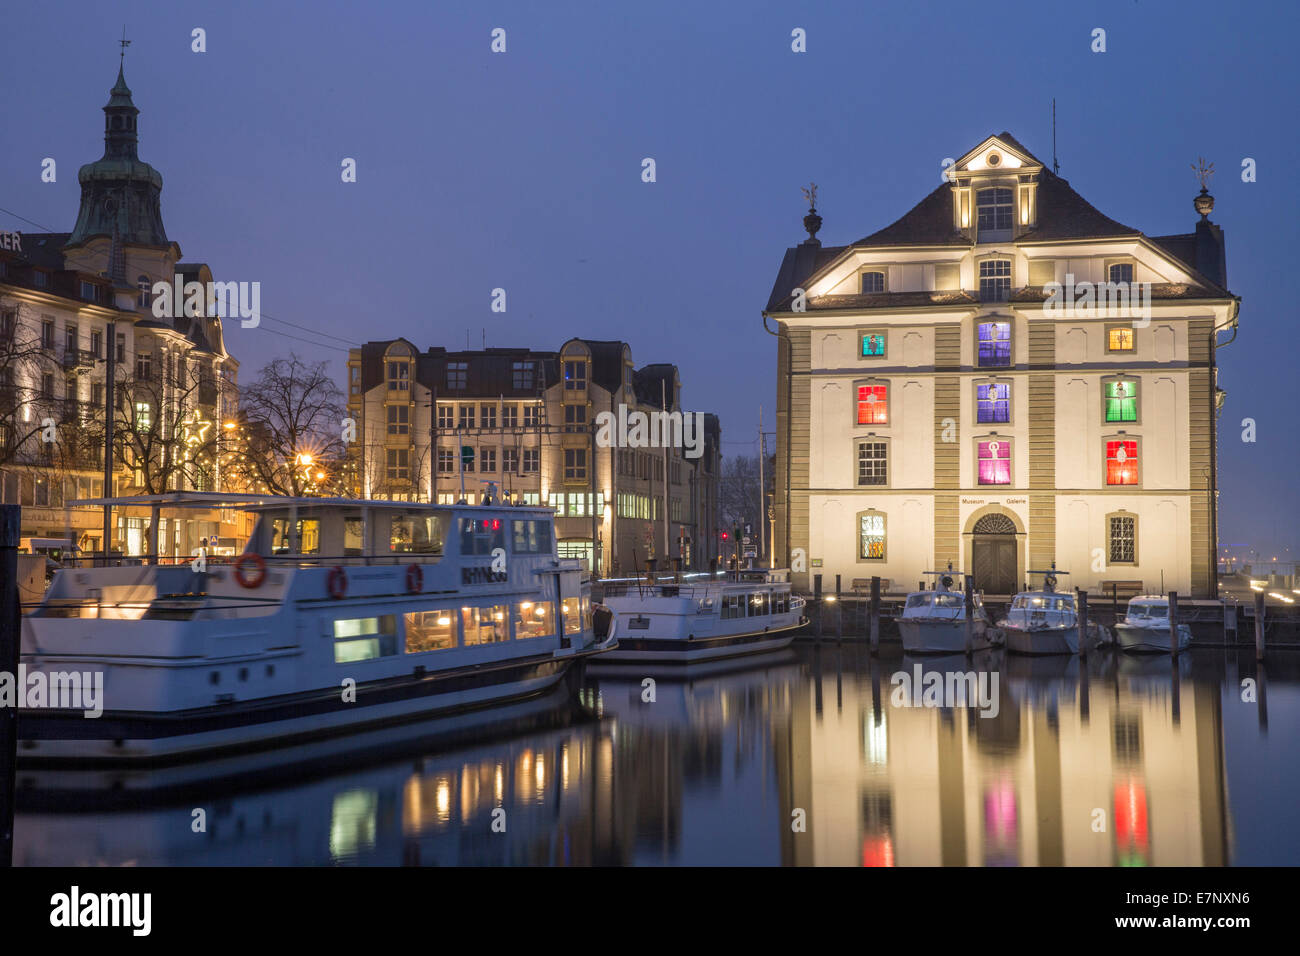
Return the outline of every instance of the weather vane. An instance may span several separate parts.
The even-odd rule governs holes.
[[[1198,157],[1198,164],[1193,164],[1191,168],[1197,173],[1198,179],[1203,190],[1208,190],[1208,185],[1210,177],[1214,174],[1214,164],[1210,163],[1207,167],[1203,157]]]
[[[124,63],[125,50],[130,44],[132,42],[126,39],[126,29],[124,24],[123,37],[121,41],[119,41],[122,48],[120,55],[120,59]]]
[[[817,184],[811,183],[806,187],[801,187],[801,191],[808,202],[810,206],[810,210],[815,211],[815,207],[817,191]]]

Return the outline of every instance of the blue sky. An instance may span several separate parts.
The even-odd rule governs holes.
[[[752,453],[760,404],[772,429],[776,355],[759,317],[785,248],[803,238],[801,184],[817,181],[824,243],[847,243],[891,222],[936,186],[941,163],[1003,128],[1050,161],[1052,97],[1057,98],[1060,174],[1104,213],[1155,236],[1193,229],[1196,157],[1216,163],[1214,220],[1226,229],[1229,286],[1243,298],[1241,335],[1220,357],[1228,402],[1222,421],[1221,540],[1294,555],[1300,538],[1300,435],[1295,408],[1298,191],[1286,178],[1299,148],[1295,109],[1297,4],[1152,3],[744,3],[236,3],[52,3],[13,7],[0,46],[8,80],[0,111],[0,206],[60,231],[71,230],[79,201],[76,168],[102,154],[102,108],[115,77],[123,24],[131,41],[125,72],[141,114],[141,157],[162,172],[164,223],[188,260],[209,262],[218,278],[261,281],[264,312],[336,339],[267,321],[262,329],[230,329],[227,343],[249,378],[272,356],[289,351],[334,361],[341,382],[345,342],[404,335],[420,346],[515,345],[554,349],[570,335],[629,340],[637,364],[670,361],[680,366],[687,406],[720,414],[727,454]],[[40,183],[40,161],[57,158],[58,182]],[[342,158],[358,160],[358,182],[340,182]],[[1257,443],[1239,441],[1243,417],[1257,420]],[[490,53],[490,31],[506,29],[507,53]],[[1240,182],[1242,158],[1257,160],[1258,182]],[[807,53],[791,53],[790,31],[807,30]],[[641,159],[656,159],[657,183],[641,182]],[[489,310],[495,287],[507,289],[507,313]],[[206,30],[207,53],[190,52],[193,28]],[[1107,52],[1090,52],[1095,27],[1107,30]],[[0,213],[0,229],[34,229]]]

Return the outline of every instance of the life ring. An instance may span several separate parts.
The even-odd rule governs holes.
[[[412,564],[407,567],[406,574],[406,588],[409,593],[420,593],[423,589],[423,574],[422,567],[417,564]]]
[[[242,587],[249,589],[255,589],[261,586],[266,576],[266,566],[265,561],[261,555],[251,552],[244,552],[234,563],[234,576],[237,583]],[[245,575],[245,565],[251,563],[255,569],[255,575]]]
[[[330,569],[327,579],[327,585],[330,596],[335,600],[341,599],[346,595],[347,587],[347,577],[344,568],[340,566],[336,566]]]

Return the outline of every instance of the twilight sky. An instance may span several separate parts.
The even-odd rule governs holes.
[[[754,453],[759,405],[772,431],[776,350],[759,317],[785,248],[803,239],[801,184],[817,181],[825,244],[848,243],[893,221],[938,184],[940,164],[1005,128],[1047,163],[1052,159],[1051,98],[1057,98],[1060,173],[1099,210],[1152,236],[1193,230],[1196,157],[1216,163],[1214,220],[1226,230],[1229,287],[1243,298],[1239,338],[1220,354],[1220,383],[1230,393],[1221,423],[1221,541],[1293,559],[1300,548],[1300,442],[1295,385],[1300,201],[1286,177],[1300,146],[1294,111],[1300,5],[1205,2],[995,3],[585,3],[233,2],[191,4],[58,2],[10,5],[0,46],[8,94],[0,100],[0,207],[60,232],[72,229],[78,205],[77,167],[102,155],[102,108],[116,75],[122,25],[128,29],[126,77],[140,111],[141,157],[164,175],[163,221],[187,260],[208,262],[219,280],[260,280],[264,313],[314,332],[265,319],[260,329],[227,328],[227,345],[249,379],[276,353],[331,359],[341,385],[347,343],[403,335],[420,346],[512,345],[554,350],[570,336],[628,340],[638,365],[664,361],[679,365],[687,407],[721,415],[725,454]],[[0,230],[39,231],[29,223],[0,212]],[[39,182],[43,157],[57,159],[57,183]],[[357,159],[358,182],[341,183],[342,158]],[[489,52],[494,27],[507,30],[507,53]],[[1240,442],[1242,418],[1256,419],[1257,443]],[[507,289],[507,313],[489,310],[494,287]],[[807,53],[790,52],[793,28],[807,30]],[[1258,182],[1241,182],[1242,158],[1256,159]],[[207,53],[190,52],[193,28],[206,29]],[[641,182],[642,158],[655,158],[658,182]],[[1090,52],[1095,27],[1105,28],[1107,53]]]

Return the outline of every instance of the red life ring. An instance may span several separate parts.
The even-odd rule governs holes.
[[[234,576],[237,583],[242,587],[250,589],[257,589],[264,582],[266,575],[266,565],[262,556],[252,552],[244,552],[234,563]],[[244,570],[246,563],[251,563],[255,569],[255,575],[246,575]]]
[[[341,599],[346,595],[347,587],[347,577],[344,568],[340,566],[336,566],[330,569],[327,579],[327,585],[330,596],[334,599]]]
[[[422,567],[417,564],[412,564],[407,567],[406,574],[406,583],[407,591],[411,593],[420,593],[423,589],[423,574]]]

